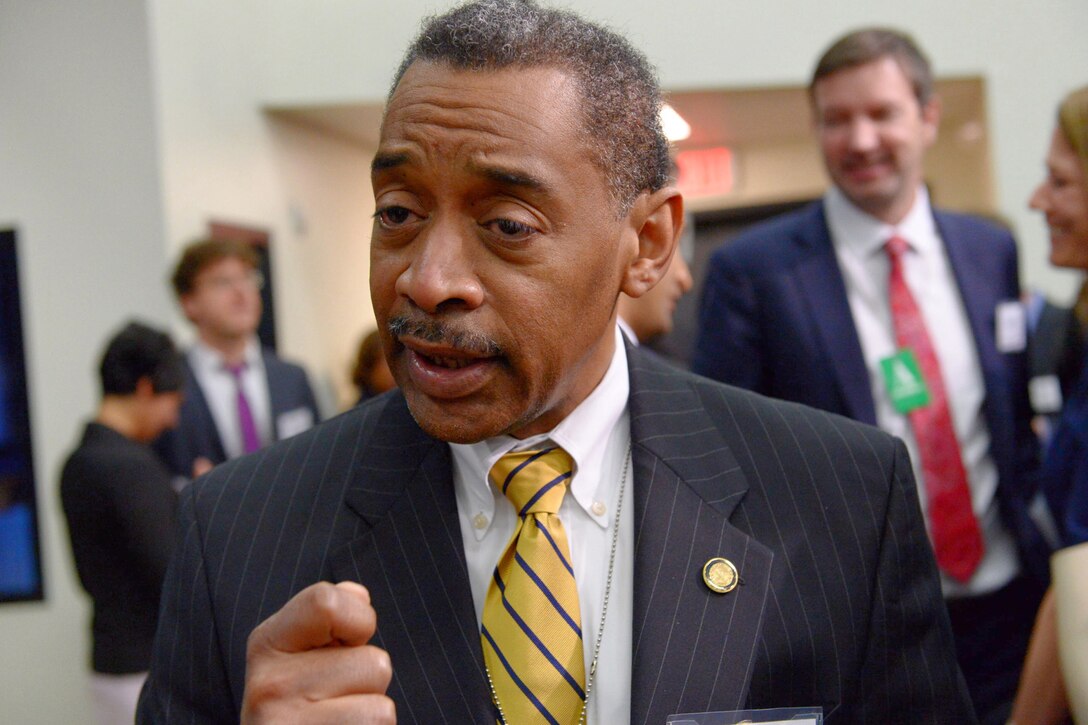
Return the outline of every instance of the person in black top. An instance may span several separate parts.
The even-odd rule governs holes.
[[[79,579],[93,600],[92,638],[93,642],[91,690],[99,723],[132,723],[139,691],[148,670],[161,587],[172,550],[176,497],[168,470],[147,444],[166,429],[176,425],[184,376],[180,358],[169,336],[140,323],[130,323],[110,340],[100,363],[102,399],[94,420],[87,424],[81,441],[62,469],[60,491]]]

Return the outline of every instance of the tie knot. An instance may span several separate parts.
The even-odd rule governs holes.
[[[894,259],[900,258],[907,250],[909,246],[907,241],[898,235],[892,235],[885,244],[885,248],[888,254]]]
[[[558,513],[563,497],[572,474],[572,459],[561,447],[542,450],[529,450],[507,453],[496,462],[490,472],[490,481],[512,502],[520,517],[532,513]]]
[[[246,362],[242,362],[238,363],[226,363],[225,368],[231,375],[237,379],[241,377],[247,366]]]

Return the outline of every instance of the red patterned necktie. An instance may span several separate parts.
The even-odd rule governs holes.
[[[907,241],[894,235],[885,245],[890,260],[889,293],[897,346],[913,350],[930,395],[930,402],[909,412],[921,459],[931,535],[938,565],[946,573],[961,582],[969,581],[980,562],[984,549],[980,530],[973,511],[970,491],[951,417],[939,362],[920,311],[906,283],[901,259],[908,247]]]

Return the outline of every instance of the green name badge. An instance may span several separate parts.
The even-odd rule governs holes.
[[[920,370],[917,359],[912,349],[904,348],[895,354],[880,361],[885,386],[893,406],[897,412],[905,414],[928,404],[931,396]]]

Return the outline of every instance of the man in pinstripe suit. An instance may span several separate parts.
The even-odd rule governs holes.
[[[141,722],[336,722],[495,723],[497,716],[478,634],[484,593],[517,514],[486,481],[488,467],[509,450],[546,443],[562,446],[574,461],[574,474],[558,514],[568,535],[579,600],[588,678],[586,713],[589,723],[662,723],[670,713],[786,706],[822,706],[829,723],[970,723],[973,717],[952,652],[951,637],[904,447],[881,432],[831,415],[766,399],[674,370],[625,345],[614,323],[618,292],[638,297],[660,280],[674,252],[683,201],[668,181],[667,147],[656,118],[660,100],[652,68],[624,39],[572,15],[513,0],[486,0],[430,20],[396,75],[372,172],[377,211],[372,244],[371,289],[387,356],[400,388],[299,436],[218,468],[183,494],[178,554],[167,579],[152,671],[139,709]],[[739,579],[716,592],[703,572],[710,559],[728,559]]]

